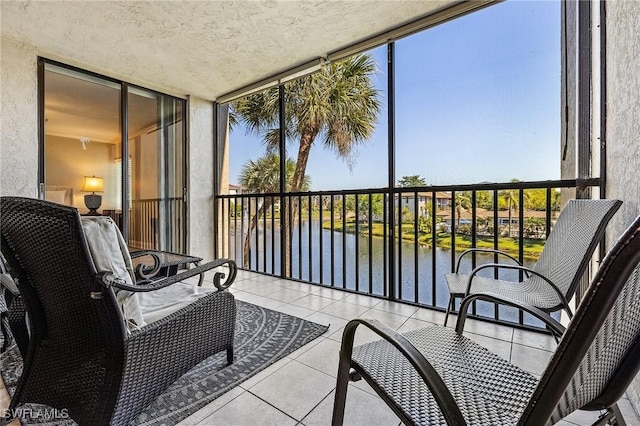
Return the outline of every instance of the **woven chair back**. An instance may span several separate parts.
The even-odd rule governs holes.
[[[1,248],[10,270],[25,301],[30,322],[31,344],[39,346],[46,343],[48,356],[52,361],[57,357],[66,364],[77,359],[79,379],[74,389],[58,389],[52,394],[47,387],[47,377],[56,371],[29,375],[31,358],[25,359],[23,374],[31,380],[43,382],[28,388],[37,393],[40,388],[51,405],[56,406],[57,401],[50,399],[53,394],[92,392],[96,384],[108,380],[113,381],[114,386],[118,386],[119,377],[104,378],[105,367],[121,361],[125,335],[124,323],[113,292],[102,287],[97,281],[95,267],[90,256],[76,209],[39,200],[8,197],[3,197],[0,201],[1,232]],[[27,394],[25,399],[41,400],[38,395]],[[96,371],[85,371],[89,367]]]
[[[592,410],[604,409],[612,405],[620,398],[640,367],[640,216],[620,239],[605,259],[584,297],[533,395],[525,417],[530,420],[524,424],[536,424],[536,419],[549,418],[549,424],[555,423],[573,411],[580,408]]]
[[[604,234],[606,225],[617,210],[621,202],[617,200],[571,200],[562,211],[556,222],[540,256],[533,269],[553,282],[569,301],[572,297],[589,263],[592,254]],[[543,279],[534,275],[523,285],[539,299],[533,305],[546,307],[557,305],[558,301],[557,295]],[[547,301],[539,300],[546,295]]]

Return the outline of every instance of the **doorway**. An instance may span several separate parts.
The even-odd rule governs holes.
[[[113,218],[132,249],[154,249],[184,253],[186,246],[186,205],[185,152],[186,130],[184,124],[185,100],[163,94],[57,63],[41,59],[41,115],[40,196],[47,200],[75,207],[83,215],[107,215]]]

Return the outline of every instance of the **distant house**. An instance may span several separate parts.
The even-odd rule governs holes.
[[[247,207],[242,208],[242,200],[238,200],[237,198],[229,198],[230,209],[236,213],[233,214],[239,213],[243,213],[247,211]],[[244,193],[246,188],[240,185],[228,184],[228,195],[239,195]]]
[[[476,214],[478,221],[478,226],[482,227],[481,223],[483,219],[489,219],[489,223],[493,223],[494,214],[493,210],[488,210],[481,208],[476,208]],[[497,210],[497,225],[500,230],[509,224],[509,210]],[[460,218],[456,218],[456,224],[465,225],[472,225],[472,211],[462,210],[460,214]],[[525,210],[523,213],[525,220],[524,224],[527,225],[527,219],[531,218],[546,219],[546,211]],[[518,232],[519,222],[519,210],[514,209],[511,213],[511,228],[512,236]],[[436,213],[436,216],[450,228],[452,223],[451,210]],[[558,213],[552,213],[552,224],[554,223]]]
[[[424,216],[428,216],[430,213],[429,209],[433,199],[433,192],[418,192],[417,194],[413,193],[404,193],[400,194],[401,209],[408,208],[410,212],[415,212],[415,203],[417,198],[417,204],[419,215]],[[451,208],[452,204],[452,198],[450,192],[435,192],[435,203],[436,211],[446,210]]]
[[[231,195],[242,194],[244,193],[246,188],[242,186],[238,185],[230,184],[227,186],[229,187],[228,194]]]

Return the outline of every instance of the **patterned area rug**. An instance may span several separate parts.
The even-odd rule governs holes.
[[[179,379],[139,415],[134,424],[139,425],[173,425],[184,419],[242,382],[324,333],[328,327],[241,301],[237,301],[237,318],[235,334],[235,361],[231,366],[226,366],[226,351],[219,353],[205,360],[196,366]],[[2,368],[1,374],[9,393],[13,394],[19,376],[22,370],[22,360],[15,345],[0,357]]]

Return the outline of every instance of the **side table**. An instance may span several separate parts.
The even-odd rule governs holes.
[[[168,277],[177,274],[178,270],[181,265],[193,265],[198,266],[202,260],[202,258],[181,254],[171,252],[151,250],[139,250],[130,252],[134,269],[137,275],[144,279],[153,279],[156,277]],[[200,274],[198,286],[202,285],[204,278],[204,274]]]

